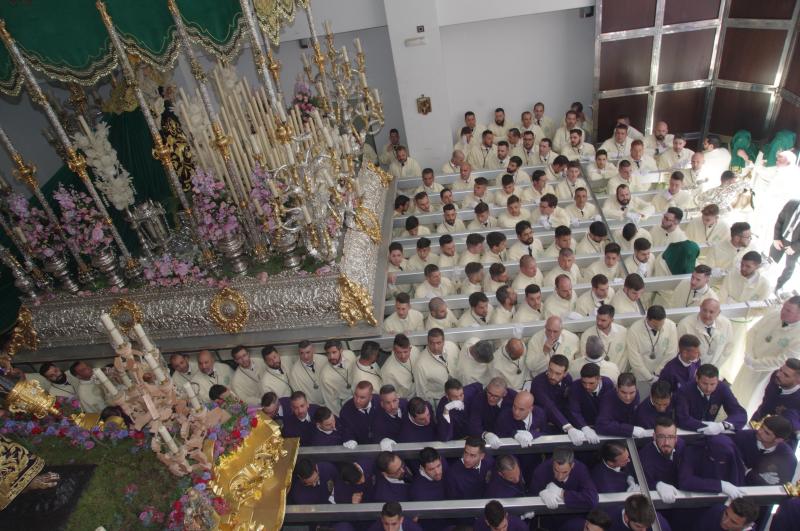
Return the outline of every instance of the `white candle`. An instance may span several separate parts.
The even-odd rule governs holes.
[[[354,42],[354,45],[358,53],[363,53],[360,38],[356,37],[353,42]]]
[[[356,197],[360,197],[361,193],[360,191],[360,187],[358,179],[353,179],[353,189]]]
[[[293,149],[291,143],[287,144],[286,145],[286,150],[289,164],[294,166],[295,162],[293,151]]]
[[[309,212],[306,205],[302,205],[301,208],[306,224],[310,225],[313,221]]]
[[[141,324],[138,323],[133,326],[134,331],[140,342],[142,346],[145,351],[150,351],[154,350],[154,347],[147,336]]]
[[[126,341],[118,329],[115,327],[108,331],[109,332],[112,346],[115,350],[119,348],[124,345]]]
[[[167,445],[171,453],[178,453],[178,447],[171,435],[169,433],[165,426],[161,425],[158,430],[158,433],[163,442]]]
[[[157,410],[151,396],[145,392],[142,397],[145,404],[147,410],[153,420],[160,418]]]
[[[114,396],[118,393],[118,389],[114,385],[100,368],[94,368],[93,371],[94,375],[105,388],[110,396]]]
[[[102,312],[100,318],[101,322],[106,329],[109,333],[112,329],[116,327],[115,324],[109,314]]]
[[[317,81],[315,84],[318,94],[320,97],[324,97],[325,95],[324,87],[321,81]]]
[[[131,387],[133,384],[132,380],[130,378],[126,372],[122,372],[120,376],[121,379],[124,386],[127,388]]]
[[[79,114],[78,119],[81,126],[83,130],[87,137],[91,137],[91,129],[88,125],[83,116]]]
[[[22,229],[18,226],[13,228],[13,232],[17,237],[23,244],[27,243],[27,240]]]
[[[327,21],[324,21],[324,26],[327,33],[332,34],[332,28],[331,23],[329,20],[325,20]]]
[[[153,371],[155,377],[157,382],[159,383],[163,383],[166,379],[166,377],[161,367],[156,367]]]
[[[285,111],[281,102],[277,102],[276,106],[277,108],[278,114],[280,121],[284,123],[287,121],[287,117]]]
[[[279,198],[280,196],[280,192],[276,185],[274,180],[268,180],[268,185],[272,193],[275,198]]]
[[[359,75],[360,80],[362,87],[367,87],[367,81],[366,76],[364,72],[360,72]]]
[[[306,54],[302,52],[301,57],[304,67],[309,67],[309,60]]]
[[[184,390],[185,390],[187,395],[194,410],[198,410],[203,409],[198,399],[191,382],[185,382],[183,385]]]
[[[349,59],[347,49],[344,45],[342,48],[342,54],[344,63],[349,63]]]
[[[152,354],[148,353],[146,353],[144,357],[147,364],[151,370],[156,370],[154,369],[158,368],[158,364]]]
[[[327,128],[328,127],[323,127],[322,129],[325,140],[326,146],[329,148],[333,148],[333,141],[331,136]]]
[[[380,103],[380,96],[379,91],[376,87],[373,91],[374,93],[374,99],[375,103]]]

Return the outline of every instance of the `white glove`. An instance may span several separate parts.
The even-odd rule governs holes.
[[[393,440],[389,438],[384,438],[380,441],[380,445],[381,451],[390,452],[394,449],[393,448],[397,443]]]
[[[548,219],[543,217],[539,219],[541,225],[545,228],[552,228],[550,223]]]
[[[525,430],[518,430],[514,436],[514,439],[519,443],[522,448],[528,447],[532,445],[534,440],[533,436],[529,431]]]
[[[714,267],[716,268],[712,268],[712,277],[723,277],[727,275],[727,271],[724,269]]]
[[[764,472],[758,475],[768,484],[773,485],[778,484],[780,480],[778,474],[775,472]]]
[[[628,488],[627,488],[626,492],[637,492],[641,491],[639,486],[636,482],[633,476],[628,476],[627,479]]]
[[[633,212],[628,212],[624,215],[628,220],[635,224],[639,224],[638,223],[641,218],[641,215],[637,213]]]
[[[542,500],[547,508],[552,510],[557,509],[558,505],[558,494],[551,490],[545,489],[540,492],[539,495]]]
[[[598,214],[599,215],[594,216],[594,221],[603,221],[602,216]]]
[[[529,520],[535,517],[535,513],[534,511],[530,511],[523,514],[519,517],[523,520]]]
[[[585,425],[581,430],[587,442],[591,444],[599,444],[600,442],[599,436],[597,434],[591,427]]]
[[[702,421],[706,426],[697,430],[698,432],[709,436],[718,435],[724,431],[724,425],[720,422]]]
[[[348,440],[343,443],[344,447],[351,450],[356,448],[359,444],[354,440]]]
[[[571,220],[570,225],[573,227],[578,227],[580,224],[580,220],[576,218],[571,218]]]
[[[493,449],[499,449],[501,445],[501,441],[499,437],[495,434],[491,432],[486,432],[483,437],[483,438],[487,445]]]
[[[656,490],[664,503],[671,504],[675,502],[678,495],[678,490],[673,486],[669,484],[662,482],[658,482],[656,486]]]
[[[638,426],[634,426],[633,428],[632,435],[634,438],[642,438],[646,436],[646,431],[645,429]]]
[[[567,314],[565,318],[567,320],[577,320],[584,319],[586,316],[578,312],[572,311]]]
[[[463,401],[459,400],[455,400],[447,403],[444,407],[445,411],[449,412],[454,409],[461,411],[463,411],[465,407]]]
[[[573,445],[578,446],[582,445],[586,440],[585,436],[584,436],[583,432],[573,427],[572,427],[566,432]]]
[[[722,480],[721,483],[721,491],[730,498],[733,499],[738,498],[744,496],[745,493],[738,487],[729,482]]]

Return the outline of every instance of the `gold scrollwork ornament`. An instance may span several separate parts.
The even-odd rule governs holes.
[[[250,311],[248,302],[239,291],[229,287],[225,287],[218,292],[211,300],[209,308],[210,317],[219,328],[228,333],[237,333],[244,328],[249,318]]]
[[[377,321],[374,315],[374,310],[370,295],[363,286],[343,275],[339,276],[339,296],[340,294],[339,309],[340,317],[347,322],[349,326],[353,326],[362,320],[366,321],[373,326],[377,326]]]

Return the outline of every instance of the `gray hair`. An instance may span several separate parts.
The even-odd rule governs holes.
[[[566,464],[572,464],[574,461],[574,453],[570,448],[559,447],[554,450],[552,457],[553,462],[561,465]]]
[[[470,348],[470,352],[475,360],[479,363],[489,364],[493,361],[494,353],[493,355],[494,349],[491,341],[485,340],[480,340]]]
[[[586,357],[592,360],[599,360],[603,358],[605,353],[605,348],[602,341],[600,337],[596,336],[588,336],[585,348],[585,353]]]
[[[502,454],[496,458],[495,463],[496,470],[499,472],[513,470],[518,464],[516,458],[511,454]]]

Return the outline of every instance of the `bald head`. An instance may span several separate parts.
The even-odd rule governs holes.
[[[520,421],[525,420],[532,411],[534,404],[534,395],[528,391],[523,390],[518,392],[513,402],[512,409],[512,415],[515,420]]]
[[[552,316],[547,319],[545,324],[546,328],[551,328],[551,326],[554,330],[556,328],[561,329],[562,327],[562,319],[558,316]]]
[[[709,325],[715,321],[720,314],[721,310],[719,301],[714,299],[706,299],[701,303],[699,311],[699,317],[701,321],[707,325]]]
[[[198,360],[198,367],[200,371],[206,374],[210,374],[213,370],[214,366],[214,357],[210,351],[206,350],[202,350],[198,355],[197,362]]]
[[[446,303],[443,298],[437,297],[433,297],[429,302],[429,311],[431,315],[436,319],[444,319],[447,315],[448,308]]]
[[[505,350],[508,355],[511,359],[516,360],[520,358],[524,355],[525,351],[525,346],[522,340],[515,338],[511,338],[506,344]]]
[[[451,162],[452,162],[454,166],[459,166],[464,162],[465,158],[463,151],[459,150],[454,150],[452,153],[451,158]]]

